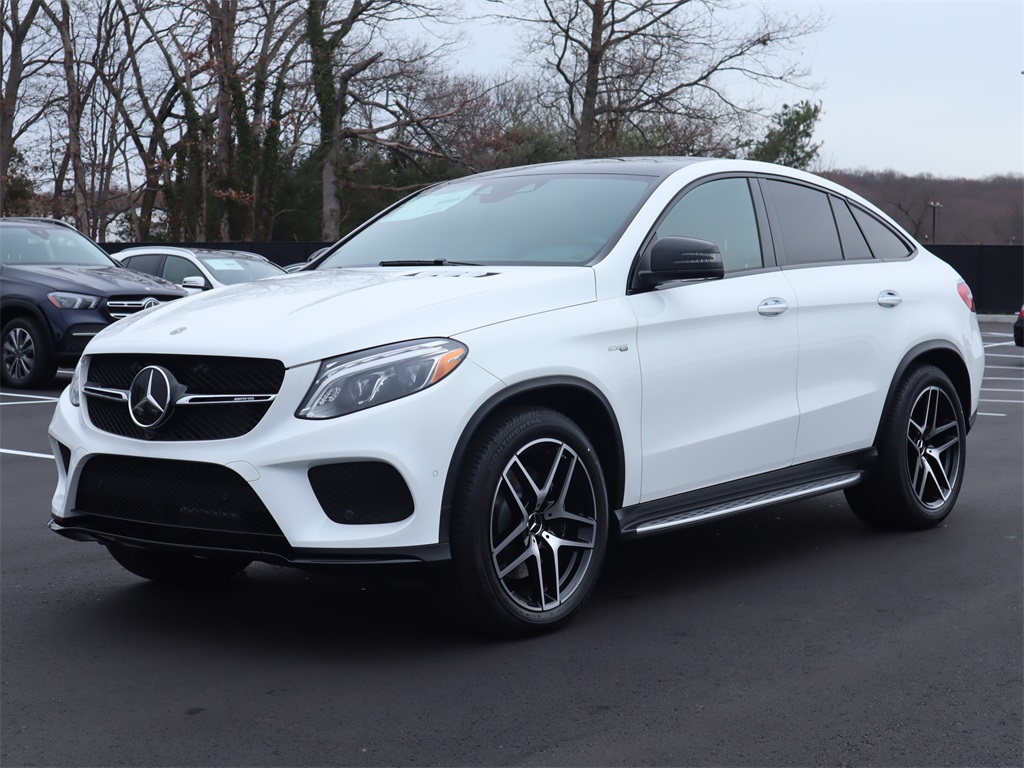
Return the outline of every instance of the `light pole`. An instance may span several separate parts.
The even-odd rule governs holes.
[[[936,241],[935,239],[936,233],[936,211],[944,206],[938,202],[930,202],[926,205],[932,208],[932,232],[931,241],[933,245]]]

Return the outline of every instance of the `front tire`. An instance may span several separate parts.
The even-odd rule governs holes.
[[[966,458],[966,424],[960,400],[947,375],[936,367],[928,365],[911,370],[898,386],[890,411],[879,433],[877,465],[861,484],[847,489],[846,496],[856,515],[871,526],[886,528],[923,529],[938,525],[950,514],[962,487]]]
[[[505,635],[525,635],[551,630],[565,623],[581,609],[597,580],[607,547],[609,514],[606,486],[598,458],[586,434],[565,415],[546,408],[516,408],[497,415],[482,428],[467,454],[458,487],[452,521],[451,541],[456,609],[477,627]]]
[[[123,567],[132,573],[146,579],[165,584],[184,586],[200,586],[223,582],[240,573],[252,562],[248,559],[237,557],[203,558],[184,553],[147,549],[112,543],[106,545],[112,557]]]
[[[3,383],[13,388],[41,388],[50,385],[53,381],[57,368],[49,339],[44,335],[36,321],[26,317],[13,319],[5,325],[0,334],[0,371]]]

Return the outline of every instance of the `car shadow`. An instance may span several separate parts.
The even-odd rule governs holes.
[[[110,563],[121,586],[98,593],[76,613],[76,621],[84,622],[88,631],[135,637],[150,646],[191,647],[207,644],[237,653],[273,656],[288,653],[329,657],[354,651],[366,658],[391,658],[403,649],[443,652],[508,641],[474,632],[461,622],[460,606],[452,603],[444,588],[445,571],[418,568],[381,573],[373,571],[335,573],[307,572],[254,563],[241,575],[215,588],[177,588],[141,581]],[[647,539],[618,542],[611,551],[595,593],[583,613],[560,632],[587,633],[601,623],[620,624],[626,604],[631,619],[653,607],[709,599],[720,589],[745,590],[806,560],[846,558],[857,563],[867,541],[894,535],[871,532],[852,515],[841,494],[833,495],[716,521]]]

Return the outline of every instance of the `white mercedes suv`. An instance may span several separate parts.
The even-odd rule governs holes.
[[[555,628],[576,613],[592,591],[611,539],[653,534],[776,503],[841,490],[859,518],[878,527],[928,528],[945,519],[955,504],[965,473],[966,437],[977,408],[985,357],[970,291],[958,275],[868,202],[821,177],[756,162],[683,158],[642,158],[570,162],[503,170],[439,184],[402,201],[343,239],[304,272],[197,295],[119,322],[91,340],[49,428],[59,475],[49,527],[67,538],[100,542],[121,565],[145,579],[193,583],[232,577],[254,560],[295,567],[444,561],[456,604],[480,625],[511,635]]]

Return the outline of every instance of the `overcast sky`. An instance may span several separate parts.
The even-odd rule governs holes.
[[[767,2],[766,6],[800,14],[824,10],[832,19],[830,26],[805,40],[800,56],[812,71],[812,79],[821,86],[816,92],[796,91],[769,92],[767,99],[775,107],[809,97],[821,102],[824,110],[814,138],[822,143],[821,159],[826,168],[882,170],[975,178],[1024,170],[1024,0],[887,0],[842,0],[830,2]],[[463,70],[483,73],[518,59],[517,33],[507,22],[499,26],[478,22],[465,29],[472,43],[458,56]],[[466,0],[467,11],[477,5],[477,0]]]

